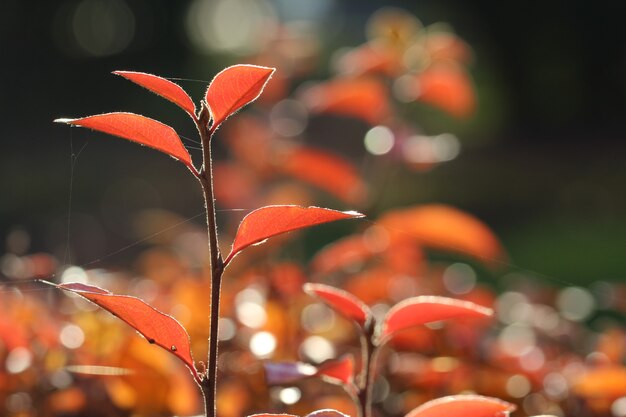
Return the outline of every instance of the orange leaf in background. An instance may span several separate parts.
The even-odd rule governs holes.
[[[184,362],[198,381],[199,379],[190,351],[189,336],[184,328],[173,318],[155,309],[138,298],[121,295],[115,295],[101,288],[79,283],[56,284],[56,287],[79,295],[105,309],[131,326],[146,338],[149,343],[158,345],[174,355]]]
[[[626,395],[626,369],[622,366],[608,366],[589,370],[576,379],[572,385],[575,393],[588,399],[603,398],[613,400]]]
[[[390,107],[387,88],[381,82],[372,78],[360,78],[356,79],[339,79],[319,84],[308,89],[302,95],[303,102],[312,112],[337,114],[361,119],[373,125],[379,124],[390,115]]]
[[[384,263],[394,270],[406,274],[414,276],[420,276],[424,266],[424,256],[425,256],[421,247],[408,239],[397,239],[389,244],[389,249],[382,253],[382,258],[384,259]]]
[[[410,327],[427,324],[432,322],[446,320],[454,318],[479,318],[488,317],[493,315],[493,310],[470,302],[445,297],[433,296],[417,296],[405,300],[397,304],[388,311],[382,323],[378,337],[380,341],[383,341],[393,333]]]
[[[366,326],[372,315],[370,309],[359,299],[346,291],[328,285],[308,283],[303,286],[303,290],[308,294],[319,298],[326,304],[349,319],[353,320],[362,327]]]
[[[205,96],[206,101],[211,111],[211,115],[213,120],[211,128],[214,131],[224,120],[244,106],[252,102],[259,97],[275,69],[265,67],[250,65],[234,65],[223,70],[215,76],[208,87]]]
[[[612,327],[605,330],[598,336],[597,345],[595,351],[607,356],[608,360],[614,363],[622,363],[626,353],[626,334],[620,327]]]
[[[0,341],[6,350],[10,351],[18,347],[27,348],[29,347],[29,338],[25,327],[15,319],[10,317],[8,318],[4,317],[7,311],[5,309],[7,304],[3,304],[3,317],[0,317]]]
[[[432,62],[439,61],[450,61],[462,63],[468,63],[472,57],[472,52],[469,46],[462,40],[453,34],[448,32],[432,32],[427,35],[424,45],[424,48]]]
[[[496,398],[473,395],[458,395],[439,398],[428,402],[420,406],[408,413],[405,417],[434,417],[451,416],[478,417],[503,417],[506,412],[511,412],[517,409],[515,405]]]
[[[368,260],[374,253],[371,247],[367,243],[363,235],[359,234],[345,237],[335,241],[322,248],[314,257],[311,262],[311,269],[317,273],[327,274],[362,263]]]
[[[193,101],[185,91],[179,85],[164,78],[147,73],[128,71],[115,71],[112,73],[121,76],[141,86],[166,99],[176,104],[185,111],[195,120],[196,118],[195,111],[196,113],[195,105]]]
[[[243,381],[239,381],[226,379],[220,382],[220,388],[217,393],[216,408],[219,412],[220,417],[240,417],[244,416],[245,411],[249,409],[253,400],[254,393],[250,390]],[[250,379],[249,373],[246,379]]]
[[[397,276],[397,272],[391,270],[385,266],[376,266],[378,267],[369,268],[358,274],[351,276],[344,286],[345,290],[358,298],[368,305],[372,305],[380,301],[388,299],[389,294],[390,282]]]
[[[357,204],[362,202],[366,196],[366,185],[353,165],[343,158],[325,151],[304,147],[300,147],[288,153],[283,161],[277,164],[277,169],[282,172],[293,176],[330,193],[348,204]]]
[[[360,213],[352,211],[344,212],[316,207],[304,207],[288,205],[279,205],[275,206],[268,206],[257,209],[246,215],[240,224],[230,253],[223,262],[226,266],[236,254],[247,247],[261,242],[271,237],[287,232],[301,229],[320,224],[343,219],[365,217]]]
[[[301,289],[304,282],[306,282],[306,277],[302,267],[300,264],[293,262],[284,262],[273,266],[270,272],[269,277],[273,287],[283,296],[290,297],[301,293]]]
[[[464,70],[454,66],[441,65],[432,67],[421,73],[417,74],[416,79],[418,95],[417,100],[439,108],[458,118],[466,118],[472,115],[476,108],[476,99],[474,89],[470,79]]]
[[[163,152],[179,160],[189,167],[192,172],[196,173],[189,154],[183,145],[179,137],[173,128],[155,120],[137,114],[121,112],[116,112],[91,116],[75,119],[56,119],[55,122],[63,123],[88,128],[130,140]]]
[[[59,415],[68,414],[80,414],[80,411],[84,408],[87,403],[87,399],[84,392],[78,387],[73,387],[56,391],[47,398],[47,405],[54,413]]]
[[[402,56],[397,49],[389,48],[378,46],[372,43],[368,43],[352,49],[339,57],[336,66],[339,72],[353,76],[374,73],[380,73],[392,77],[398,76],[402,69]]]
[[[491,266],[503,258],[505,254],[498,240],[490,229],[483,223],[475,217],[451,206],[435,204],[389,211],[379,219],[379,224],[387,228],[389,235],[397,239],[404,239],[412,237],[425,246],[437,249],[461,253],[474,257]]]

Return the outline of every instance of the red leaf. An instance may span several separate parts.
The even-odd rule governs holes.
[[[113,73],[123,77],[176,104],[184,110],[194,119],[196,119],[196,111],[194,102],[184,90],[179,85],[164,78],[147,73],[128,71],[114,71]]]
[[[230,253],[224,261],[226,266],[237,253],[249,246],[260,243],[269,238],[287,232],[297,230],[320,224],[343,219],[365,217],[360,213],[352,211],[344,212],[316,207],[304,207],[289,205],[278,205],[259,208],[246,215],[240,224]]]
[[[191,161],[191,157],[183,145],[179,137],[173,128],[155,120],[137,114],[120,112],[115,112],[91,116],[75,119],[58,119],[54,122],[66,123],[72,125],[84,127],[116,136],[136,142],[150,147],[165,153],[179,160],[189,167],[195,173],[196,171]]]
[[[353,384],[355,364],[352,355],[344,355],[343,357],[337,360],[331,360],[326,362],[318,367],[317,375],[320,376],[328,382],[333,383],[338,383],[349,385]]]
[[[163,348],[177,357],[187,365],[195,378],[199,380],[190,349],[189,335],[179,322],[173,318],[155,309],[138,298],[122,295],[115,295],[101,288],[79,283],[70,283],[66,284],[54,285],[58,288],[75,293],[112,313],[135,329],[149,341]]]
[[[349,204],[357,204],[362,202],[366,196],[366,186],[354,166],[348,161],[338,156],[325,151],[303,147],[291,151],[284,160],[277,163],[277,169],[311,184],[334,195]]]
[[[353,295],[345,291],[328,285],[307,283],[303,286],[303,290],[308,294],[319,298],[331,307],[346,317],[353,320],[359,324],[359,326],[364,327],[371,317],[371,311],[363,302]]]
[[[388,311],[382,323],[379,339],[382,341],[395,332],[401,330],[411,327],[453,318],[464,318],[487,317],[493,315],[493,310],[468,301],[459,300],[445,297],[433,296],[417,296],[405,300],[397,304]]]
[[[453,416],[461,415],[465,417],[503,417],[516,409],[515,405],[496,398],[474,395],[459,395],[444,397],[430,401],[416,408],[407,414],[405,417],[430,417]]]
[[[211,111],[213,122],[211,129],[214,131],[224,120],[244,106],[252,102],[259,97],[275,69],[260,66],[246,65],[234,65],[223,70],[214,77],[207,90],[205,97]]]

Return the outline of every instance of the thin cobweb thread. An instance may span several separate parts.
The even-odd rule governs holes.
[[[70,236],[71,228],[72,198],[74,170],[75,165],[74,162],[73,139],[72,128],[69,131],[70,155],[70,174],[68,195],[67,210],[66,240],[65,251],[63,261],[64,264],[71,262],[70,249]]]
[[[69,129],[70,149],[70,175],[68,191],[67,214],[66,237],[65,254],[64,252],[63,264],[72,263],[70,246],[71,238],[71,229],[73,190],[75,171],[79,157],[89,142],[88,139],[76,153],[74,153],[73,129]]]

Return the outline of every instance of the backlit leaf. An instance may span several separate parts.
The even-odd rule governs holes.
[[[57,122],[88,128],[130,140],[150,147],[165,153],[179,160],[189,167],[194,172],[196,171],[191,162],[191,158],[174,129],[158,121],[137,114],[121,112],[116,112],[91,116],[75,119],[58,119],[54,121]]]
[[[506,256],[495,234],[481,221],[471,215],[453,207],[439,204],[433,204],[389,211],[379,219],[378,223],[386,228],[392,237],[403,239],[411,237],[424,246],[447,251],[458,252],[472,256],[491,266]]]
[[[234,65],[223,70],[214,77],[207,90],[205,97],[206,101],[209,106],[213,120],[212,130],[215,130],[224,120],[244,106],[250,103],[259,97],[275,69],[260,66],[248,65]]]
[[[346,317],[353,320],[359,324],[359,326],[364,327],[371,317],[371,311],[361,300],[346,291],[331,286],[320,284],[306,283],[303,288],[306,293],[319,298],[332,308]]]
[[[517,409],[515,405],[496,398],[474,395],[458,395],[439,398],[425,403],[409,412],[405,417],[439,417],[452,416],[475,417],[505,417],[507,412],[511,412]]]
[[[468,301],[459,300],[445,297],[435,296],[417,296],[405,300],[397,304],[388,311],[382,323],[379,336],[379,340],[383,341],[394,332],[415,326],[422,325],[433,322],[455,318],[477,318],[488,317],[493,314],[493,310]]]
[[[113,73],[123,77],[131,81],[176,104],[188,113],[192,118],[196,118],[195,111],[196,113],[195,105],[193,101],[185,91],[178,84],[161,77],[146,73],[130,71],[114,71]]]
[[[287,232],[301,229],[320,224],[343,219],[365,217],[361,213],[350,211],[344,212],[316,207],[305,207],[289,205],[278,205],[259,208],[246,215],[240,224],[230,253],[224,261],[227,265],[237,253],[249,246],[260,243],[269,238]]]
[[[277,169],[326,191],[349,204],[357,204],[362,202],[366,195],[366,186],[354,166],[348,161],[338,156],[325,151],[305,147],[301,147],[292,151],[282,160],[277,165]]]
[[[173,318],[155,309],[138,298],[122,295],[115,295],[99,287],[78,283],[57,284],[56,287],[79,295],[110,312],[131,326],[146,338],[148,342],[159,346],[176,356],[186,364],[196,379],[199,379],[190,350],[189,336],[184,328]]]
[[[330,360],[320,365],[316,375],[320,376],[328,382],[335,383],[339,383],[349,385],[353,383],[355,367],[354,359],[352,355],[345,355],[337,360]]]

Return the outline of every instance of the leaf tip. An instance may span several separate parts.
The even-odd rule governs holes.
[[[127,75],[134,73],[133,71],[119,70],[115,70],[110,73],[118,76],[125,77],[125,79]]]
[[[350,216],[354,218],[362,218],[366,217],[366,215],[362,213],[352,210],[348,211],[344,211],[345,214]]]
[[[58,287],[58,285],[52,282],[42,279],[38,279],[37,281],[43,284],[55,287]]]

